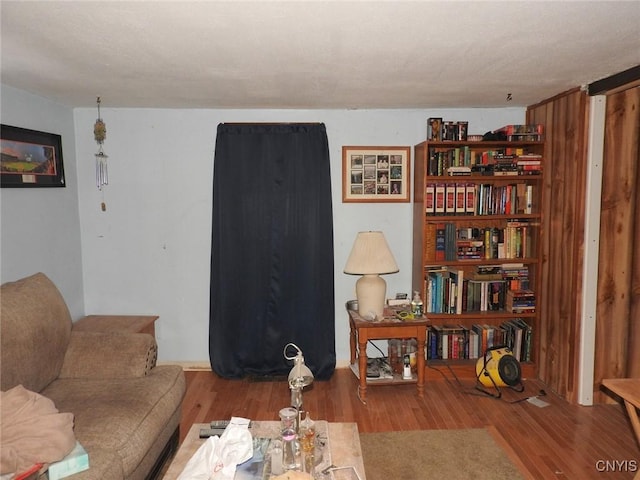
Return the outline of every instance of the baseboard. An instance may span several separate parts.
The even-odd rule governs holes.
[[[178,365],[182,367],[184,371],[211,371],[212,369],[210,363],[207,361],[158,361],[156,365]],[[350,364],[348,360],[338,360],[336,363],[336,368],[348,368]]]
[[[212,369],[210,363],[207,361],[158,361],[156,365],[177,365],[181,366],[184,371],[211,371]]]

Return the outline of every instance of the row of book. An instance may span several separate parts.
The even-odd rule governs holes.
[[[459,325],[435,325],[430,327],[427,334],[426,356],[428,360],[439,360],[476,359],[481,358],[490,347],[507,346],[518,361],[525,362],[531,361],[531,354],[533,339],[533,329],[523,318],[514,318],[505,321],[499,325],[475,324],[470,327]]]
[[[504,266],[493,266],[501,270],[496,274],[481,274],[476,271],[467,273],[462,269],[443,267],[428,269],[425,275],[425,286],[426,296],[424,303],[425,312],[437,314],[460,314],[472,312],[505,311],[523,313],[535,313],[535,293],[530,288],[528,269],[526,265],[520,264],[509,264]]]
[[[468,121],[443,121],[443,118],[439,117],[430,117],[427,122],[427,135],[426,137],[428,141],[467,141],[468,137]]]
[[[501,172],[508,171],[515,175],[540,174],[542,166],[542,155],[526,152],[522,149],[474,150],[467,146],[447,149],[437,148],[430,148],[427,160],[426,171],[428,176],[443,176],[455,174],[465,174],[469,175],[473,173],[485,175],[505,175]]]
[[[509,290],[506,292],[505,309],[510,312],[517,313],[535,313],[536,303],[535,293],[529,289],[520,289],[518,290]]]
[[[542,141],[544,134],[544,126],[541,124],[510,124],[512,125],[507,125],[493,132],[493,133],[503,135],[506,141]]]
[[[490,259],[520,259],[531,258],[535,253],[532,233],[539,223],[522,220],[512,220],[506,222],[505,227],[468,228],[464,227],[458,227],[454,222],[438,223],[428,223],[425,227],[424,257],[426,261],[452,261]]]
[[[504,185],[499,185],[469,182],[443,183],[430,183],[425,185],[425,213],[430,216],[473,215],[506,215],[531,214],[533,210],[534,185],[519,183]]]

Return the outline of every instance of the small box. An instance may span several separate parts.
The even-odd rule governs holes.
[[[427,130],[427,141],[433,141],[438,142],[442,140],[442,126],[443,118],[432,118],[434,117],[428,119]]]
[[[48,470],[48,480],[58,480],[89,469],[89,461],[88,454],[79,442],[76,442],[76,445],[72,451],[63,459],[61,461],[50,464]]]

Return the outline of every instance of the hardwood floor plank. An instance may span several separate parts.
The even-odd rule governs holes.
[[[640,468],[640,452],[625,410],[621,404],[598,405],[591,407],[572,406],[537,380],[526,380],[524,393],[501,388],[501,399],[492,398],[475,389],[475,380],[471,377],[460,379],[441,365],[438,372],[430,368],[423,399],[417,397],[415,385],[383,386],[368,386],[366,406],[358,399],[357,380],[349,368],[337,369],[329,381],[316,381],[303,395],[304,405],[312,418],[338,422],[357,422],[360,433],[428,429],[488,428],[496,440],[529,478],[538,480],[557,479],[633,479],[636,471],[625,471],[624,465]],[[183,406],[180,442],[193,423],[240,416],[258,420],[277,420],[279,409],[289,405],[290,393],[285,381],[255,381],[222,379],[210,371],[186,371],[187,389]],[[538,394],[544,388],[548,395],[539,398],[550,405],[541,409],[526,401],[515,403],[509,402]],[[598,471],[597,462],[619,463],[616,470]]]

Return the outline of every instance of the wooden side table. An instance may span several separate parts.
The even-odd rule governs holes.
[[[405,380],[395,374],[393,379],[379,379],[367,381],[367,360],[366,347],[369,340],[384,339],[400,339],[417,338],[417,349],[416,353],[417,359],[417,389],[419,397],[423,397],[424,391],[425,346],[429,322],[426,317],[403,321],[399,319],[390,311],[386,311],[382,321],[370,321],[363,319],[355,310],[348,310],[350,327],[350,362],[353,367],[358,360],[359,397],[362,402],[366,403],[367,384],[376,385],[406,383],[415,383],[416,380]]]
[[[82,318],[73,323],[73,331],[111,332],[147,333],[151,335],[155,338],[155,322],[159,317],[155,315],[90,315]]]
[[[602,379],[602,385],[623,399],[630,420],[637,439],[638,445],[640,445],[640,420],[638,414],[640,407],[640,378],[620,378],[616,379]]]

